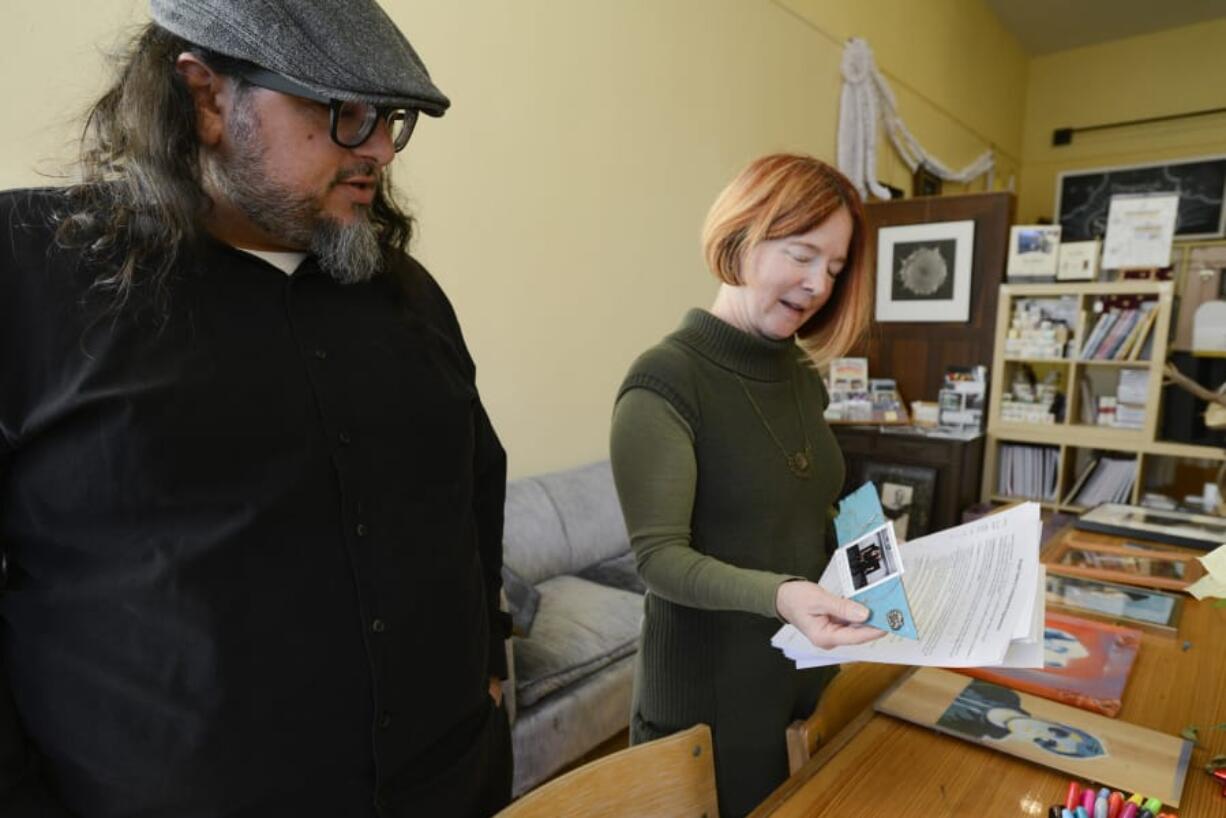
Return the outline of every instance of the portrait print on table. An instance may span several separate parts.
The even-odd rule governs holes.
[[[1117,716],[1122,706],[1122,696],[1140,646],[1142,633],[1138,630],[1108,624],[1047,610],[1045,617],[1044,640],[1044,666],[1040,668],[1020,668],[990,667],[958,669],[964,674],[1112,717]]]
[[[876,317],[878,321],[966,322],[969,317],[975,222],[961,221],[882,227],[877,232],[877,272]]]
[[[1175,230],[1176,240],[1216,238],[1226,235],[1226,210],[1222,207],[1226,196],[1226,155],[1185,159],[1162,164],[1111,167],[1061,172],[1057,178],[1055,211],[1063,232],[1062,240],[1068,242],[1101,238],[1105,235],[1111,198],[1115,195],[1174,191],[1179,193],[1178,215]]]
[[[876,710],[1000,752],[1119,789],[1142,792],[1172,806],[1178,806],[1194,744],[1190,741],[1107,717],[946,670],[922,666],[876,702]]]
[[[893,525],[896,538],[901,542],[919,537],[929,533],[937,473],[934,467],[884,463],[869,461],[864,463],[862,479],[872,482],[877,490],[885,516]]]

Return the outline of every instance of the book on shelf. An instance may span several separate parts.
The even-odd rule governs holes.
[[[1117,349],[1113,351],[1111,358],[1115,360],[1126,360],[1130,352],[1137,344],[1138,339],[1155,316],[1154,302],[1149,301],[1141,303],[1137,318],[1129,332]]]
[[[1136,458],[1123,458],[1107,456],[1101,456],[1094,459],[1067,497],[1069,504],[1090,508],[1106,503],[1126,503],[1131,496],[1136,470]]]
[[[1117,319],[1119,313],[1118,309],[1113,308],[1100,314],[1088,338],[1083,345],[1080,356],[1083,360],[1092,358],[1103,338]]]
[[[1138,335],[1137,339],[1129,353],[1128,360],[1133,361],[1150,359],[1152,353],[1153,337],[1153,328],[1156,321],[1158,309],[1149,310],[1144,326]]]
[[[1006,496],[1036,498],[1055,500],[1059,447],[1016,444],[1001,444],[999,449],[1000,461],[998,467],[997,482],[999,494]]]
[[[1111,332],[1103,339],[1095,353],[1094,358],[1101,360],[1112,360],[1115,355],[1142,316],[1141,311],[1134,309],[1126,309],[1121,312],[1119,318],[1113,326]]]
[[[1085,377],[1080,380],[1080,407],[1081,423],[1088,425],[1093,425],[1097,423],[1097,408],[1093,391],[1091,386]]]
[[[1044,664],[1042,669],[1004,668],[966,668],[958,671],[971,676],[1112,717],[1117,716],[1122,706],[1122,695],[1139,649],[1142,635],[1138,630],[1102,623],[1048,611],[1045,615]]]

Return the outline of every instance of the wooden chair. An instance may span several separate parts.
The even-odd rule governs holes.
[[[711,732],[707,724],[700,725],[658,740],[635,746],[595,760],[533,790],[497,814],[496,818],[620,818],[667,816],[679,818],[718,818],[718,811]]]
[[[827,687],[813,713],[807,719],[794,721],[785,731],[790,775],[796,773],[812,756],[819,746],[834,736],[861,713],[870,708],[875,700],[908,668],[904,666],[860,662],[844,666]]]

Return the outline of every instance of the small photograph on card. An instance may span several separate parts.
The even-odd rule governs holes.
[[[892,526],[887,524],[874,530],[863,537],[841,548],[839,553],[844,557],[839,560],[844,587],[848,589],[848,596],[854,596],[902,574],[903,566]]]

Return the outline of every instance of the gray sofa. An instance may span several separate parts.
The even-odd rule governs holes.
[[[523,629],[525,608],[536,608],[526,635],[514,635],[510,642],[512,678],[506,686],[515,758],[514,792],[517,797],[622,730],[628,725],[634,663],[644,604],[608,461],[575,469],[514,480],[508,483],[504,541],[504,580],[518,631]]]

